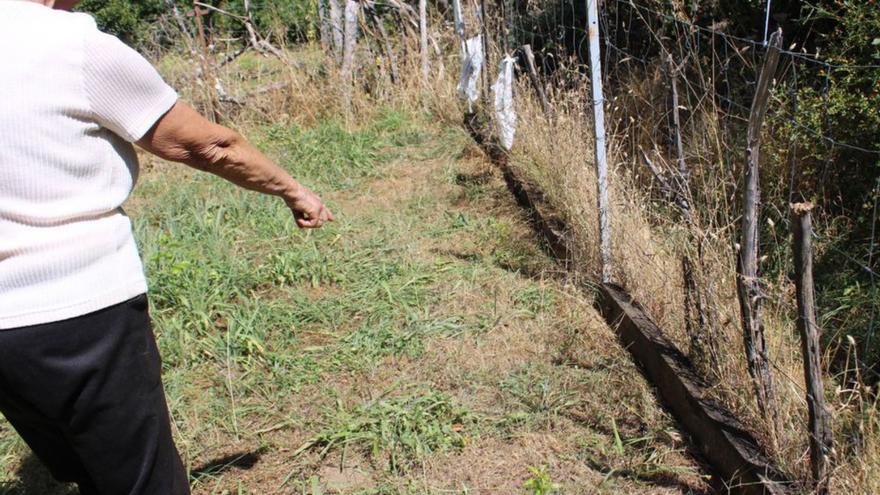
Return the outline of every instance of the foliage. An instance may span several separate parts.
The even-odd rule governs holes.
[[[145,41],[158,20],[169,11],[168,2],[161,0],[84,0],[76,10],[91,13],[102,30],[118,36],[127,42],[136,45]],[[285,41],[297,42],[314,39],[317,28],[317,0],[259,0],[251,2],[251,10],[255,27],[263,36],[280,36]],[[246,36],[244,25],[240,20],[214,11],[208,11],[204,21],[209,32],[215,37],[229,38],[234,37],[242,38]],[[206,3],[240,16],[244,14],[244,0],[205,0]],[[192,10],[192,3],[185,0],[175,0],[181,13],[185,14]],[[167,39],[164,43],[174,43]]]
[[[76,9],[80,11],[92,14],[101,30],[115,35],[129,43],[135,43],[141,40],[149,30],[152,24],[162,11],[165,4],[160,0],[84,0]]]
[[[551,495],[558,492],[560,488],[558,484],[553,482],[551,477],[547,470],[546,466],[535,467],[530,465],[529,470],[533,476],[525,482],[524,487],[532,495]]]
[[[830,29],[819,32],[818,36],[823,40],[825,58],[831,62],[842,64],[859,64],[880,63],[880,7],[875,0],[825,0],[820,2],[809,2],[802,22],[807,23],[823,22],[830,25]],[[867,77],[866,82],[875,86],[875,93],[880,82],[875,78]],[[878,75],[875,69],[874,76]]]
[[[313,40],[317,31],[317,0],[257,0],[251,2],[251,8],[256,28],[264,35],[275,34],[282,36],[286,41],[296,42]],[[231,12],[244,13],[244,0],[229,0],[214,3]],[[244,34],[241,25],[235,21],[230,22],[228,18],[215,17],[215,21],[225,27],[228,31],[239,35]]]
[[[875,1],[826,0],[822,2],[811,3],[805,10],[801,23],[817,31],[817,50],[823,60],[838,67],[825,67],[809,75],[824,83],[822,89],[803,90],[800,99],[804,101],[799,118],[812,120],[805,123],[815,128],[821,128],[839,140],[874,149],[880,149],[880,8]],[[879,162],[871,163],[871,156],[859,156],[862,164],[874,167],[865,171],[857,180],[868,179],[866,183],[871,184],[878,175]],[[819,114],[823,115],[824,122],[817,120]]]
[[[328,424],[324,431],[303,445],[293,456],[299,455],[308,450],[320,448],[320,454],[324,456],[333,449],[349,446],[360,447],[374,459],[387,454],[389,470],[398,472],[418,461],[431,452],[465,447],[466,437],[463,433],[465,423],[470,422],[469,413],[444,394],[436,391],[428,391],[422,394],[378,400],[350,410],[339,407],[328,418]]]

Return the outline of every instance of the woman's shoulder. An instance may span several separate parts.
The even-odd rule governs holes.
[[[58,22],[66,25],[73,29],[79,30],[84,34],[88,34],[100,32],[94,17],[91,14],[82,12],[72,12],[56,10],[51,11],[56,17]]]
[[[29,15],[23,16],[19,19],[34,25],[31,29],[35,28],[55,37],[67,36],[79,34],[84,35],[99,32],[97,24],[93,16],[87,13],[57,10],[38,6],[38,8],[29,11]]]

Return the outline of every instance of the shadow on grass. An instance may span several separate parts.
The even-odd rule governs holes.
[[[75,485],[58,483],[35,455],[30,453],[22,462],[16,473],[17,480],[9,483],[0,483],[0,495],[77,495],[79,492]],[[194,469],[191,473],[191,479],[198,480],[205,477],[216,476],[232,469],[249,470],[258,463],[263,453],[263,449],[250,452],[242,452],[229,455],[210,461]]]
[[[196,480],[221,474],[229,470],[234,469],[248,470],[255,466],[260,459],[263,453],[263,449],[259,449],[251,452],[241,452],[228,455],[208,462],[192,470],[190,475],[192,480]]]
[[[713,495],[719,492],[714,488],[708,490],[700,488],[694,486],[679,474],[674,472],[659,470],[642,469],[622,468],[616,469],[591,460],[586,462],[592,469],[601,473],[605,473],[605,479],[608,480],[614,478],[628,479],[646,484],[666,488],[670,488],[679,491],[683,494],[694,495]]]
[[[70,484],[63,484],[56,481],[34,454],[30,453],[23,461],[16,472],[18,480],[8,484],[0,484],[0,495],[75,495],[79,493],[76,487]]]

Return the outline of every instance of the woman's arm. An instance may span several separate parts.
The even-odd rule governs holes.
[[[316,228],[335,218],[318,196],[303,186],[236,132],[206,119],[184,102],[178,101],[137,144],[151,153],[168,160],[183,163],[197,169],[215,174],[241,187],[283,198],[294,214],[298,226],[302,228]]]

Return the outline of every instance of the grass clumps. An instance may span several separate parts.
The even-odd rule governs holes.
[[[271,151],[291,174],[298,178],[305,178],[324,189],[330,188],[338,190],[353,187],[359,179],[376,176],[376,165],[394,158],[396,148],[418,145],[425,139],[425,134],[419,128],[411,114],[393,109],[383,109],[365,125],[355,130],[348,129],[340,119],[323,120],[310,127],[280,123],[265,128],[256,141],[263,148]]]
[[[553,368],[545,366],[538,366],[530,364],[512,372],[500,383],[500,389],[513,398],[519,409],[534,417],[549,420],[562,414],[579,403],[576,392],[564,382],[564,377],[560,376],[560,372]]]
[[[470,413],[443,393],[435,391],[426,391],[410,395],[377,400],[348,410],[337,404],[337,409],[328,414],[325,428],[296,451],[294,457],[301,455],[307,451],[320,449],[318,454],[322,458],[335,449],[345,450],[351,447],[359,450],[374,462],[387,460],[388,469],[393,472],[401,472],[418,463],[424,456],[433,452],[464,448],[467,442],[466,425],[471,422]]]

